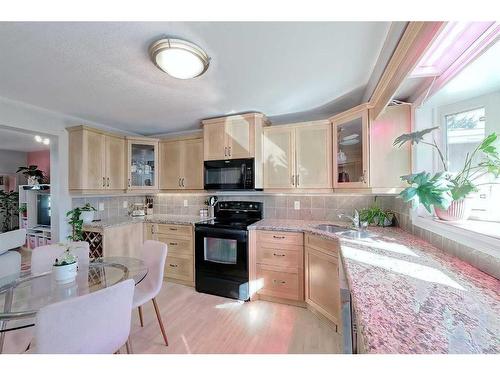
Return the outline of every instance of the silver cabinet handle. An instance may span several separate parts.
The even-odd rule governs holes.
[[[280,257],[285,257],[285,254],[281,254],[273,253],[273,256]]]
[[[128,187],[131,187],[131,180],[129,177],[128,182]]]
[[[295,186],[295,175],[292,175],[291,178],[291,185],[294,186]]]
[[[285,239],[285,236],[279,236],[273,235],[273,238],[278,239]]]
[[[224,155],[226,158],[227,154],[227,147],[224,147]]]
[[[231,147],[228,147],[228,153],[230,157],[231,155]]]
[[[106,180],[104,176],[103,179],[103,185],[101,186],[106,187]]]
[[[300,176],[298,173],[296,176],[296,185],[299,186],[299,180],[300,182],[299,178]]]
[[[179,244],[176,242],[170,242],[169,245],[176,246]]]
[[[184,182],[185,178],[182,178],[181,181],[181,186],[184,187],[185,187]]]
[[[282,280],[279,280],[273,279],[273,283],[275,284],[279,284],[283,285],[287,283],[286,282]]]
[[[170,227],[169,230],[173,231],[177,231],[179,229]]]
[[[175,268],[179,266],[176,264],[169,264],[170,267],[174,267]]]
[[[107,177],[107,187],[110,187],[110,179],[111,178]]]

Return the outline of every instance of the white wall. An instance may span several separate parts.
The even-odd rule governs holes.
[[[0,150],[0,175],[8,174],[15,175],[19,166],[25,166],[27,163],[27,152],[8,150]],[[17,178],[16,178],[18,185],[25,183],[25,179],[24,179],[22,174],[17,174]]]
[[[53,197],[52,202],[52,227],[53,237],[58,241],[63,241],[69,233],[69,226],[66,220],[66,212],[71,209],[71,197],[68,190],[68,135],[65,128],[72,126],[84,124],[98,128],[124,134],[122,132],[105,125],[54,112],[5,98],[0,97],[0,126],[22,131],[48,136],[51,140],[50,154],[51,164],[51,193]]]

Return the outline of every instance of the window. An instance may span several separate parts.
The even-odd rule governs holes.
[[[474,150],[489,133],[487,133],[485,107],[481,107],[462,111],[457,113],[447,114],[444,117],[444,126],[446,134],[446,149],[449,171],[453,173],[458,173],[462,169],[466,155]],[[499,185],[480,185],[478,192],[471,194],[472,202],[472,219],[485,220],[500,221],[500,192]],[[500,181],[495,181],[493,176],[483,176],[474,182],[477,184],[484,184],[490,182],[500,182]]]

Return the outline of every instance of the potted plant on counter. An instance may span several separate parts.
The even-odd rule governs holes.
[[[359,214],[360,216],[360,221],[366,222],[370,225],[380,226],[385,227],[393,225],[395,215],[393,211],[389,210],[385,210],[381,209],[378,205],[374,204],[372,207],[360,210]]]
[[[94,219],[94,213],[96,209],[88,203],[78,209],[80,209],[80,218],[83,222],[83,224],[87,224],[91,223]]]
[[[493,184],[495,182],[485,182],[480,179],[490,175],[496,178],[500,177],[500,150],[498,135],[494,132],[488,136],[471,152],[466,154],[463,168],[457,173],[448,172],[448,161],[434,139],[432,143],[424,140],[425,135],[433,132],[438,126],[402,135],[394,140],[394,146],[401,146],[408,142],[414,145],[421,143],[436,149],[444,171],[433,174],[423,171],[418,173],[402,176],[402,180],[407,182],[410,186],[403,190],[400,195],[405,202],[412,202],[414,208],[422,204],[428,212],[432,215],[432,208],[439,219],[449,221],[466,220],[470,214],[471,210],[468,197],[472,192],[477,192],[479,186]]]

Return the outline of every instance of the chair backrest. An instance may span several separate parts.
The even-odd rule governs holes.
[[[11,231],[8,232],[0,233],[0,255],[7,251],[11,249],[19,248],[25,243],[26,239],[26,229],[20,229]]]
[[[8,280],[3,280],[0,282],[0,286],[5,283],[15,280],[19,275],[21,268],[21,256],[19,252],[15,251],[11,251],[0,255],[0,279],[10,276]]]
[[[125,344],[130,333],[132,302],[135,284],[131,278],[113,286],[88,294],[46,306],[39,310],[35,324],[35,352],[49,354],[65,353],[70,354],[113,354]]]
[[[66,245],[53,244],[38,247],[32,250],[31,265],[31,271],[33,274],[37,274],[50,271],[55,260],[63,254],[66,249]],[[79,264],[89,264],[89,243],[82,241],[77,242],[73,242],[69,244],[71,250],[78,258]]]
[[[161,242],[152,240],[146,240],[142,246],[141,255],[142,259],[148,267],[148,273],[145,280],[140,283],[144,282],[148,283],[155,295],[158,294],[161,289],[163,280],[164,268],[167,255],[167,245]]]

